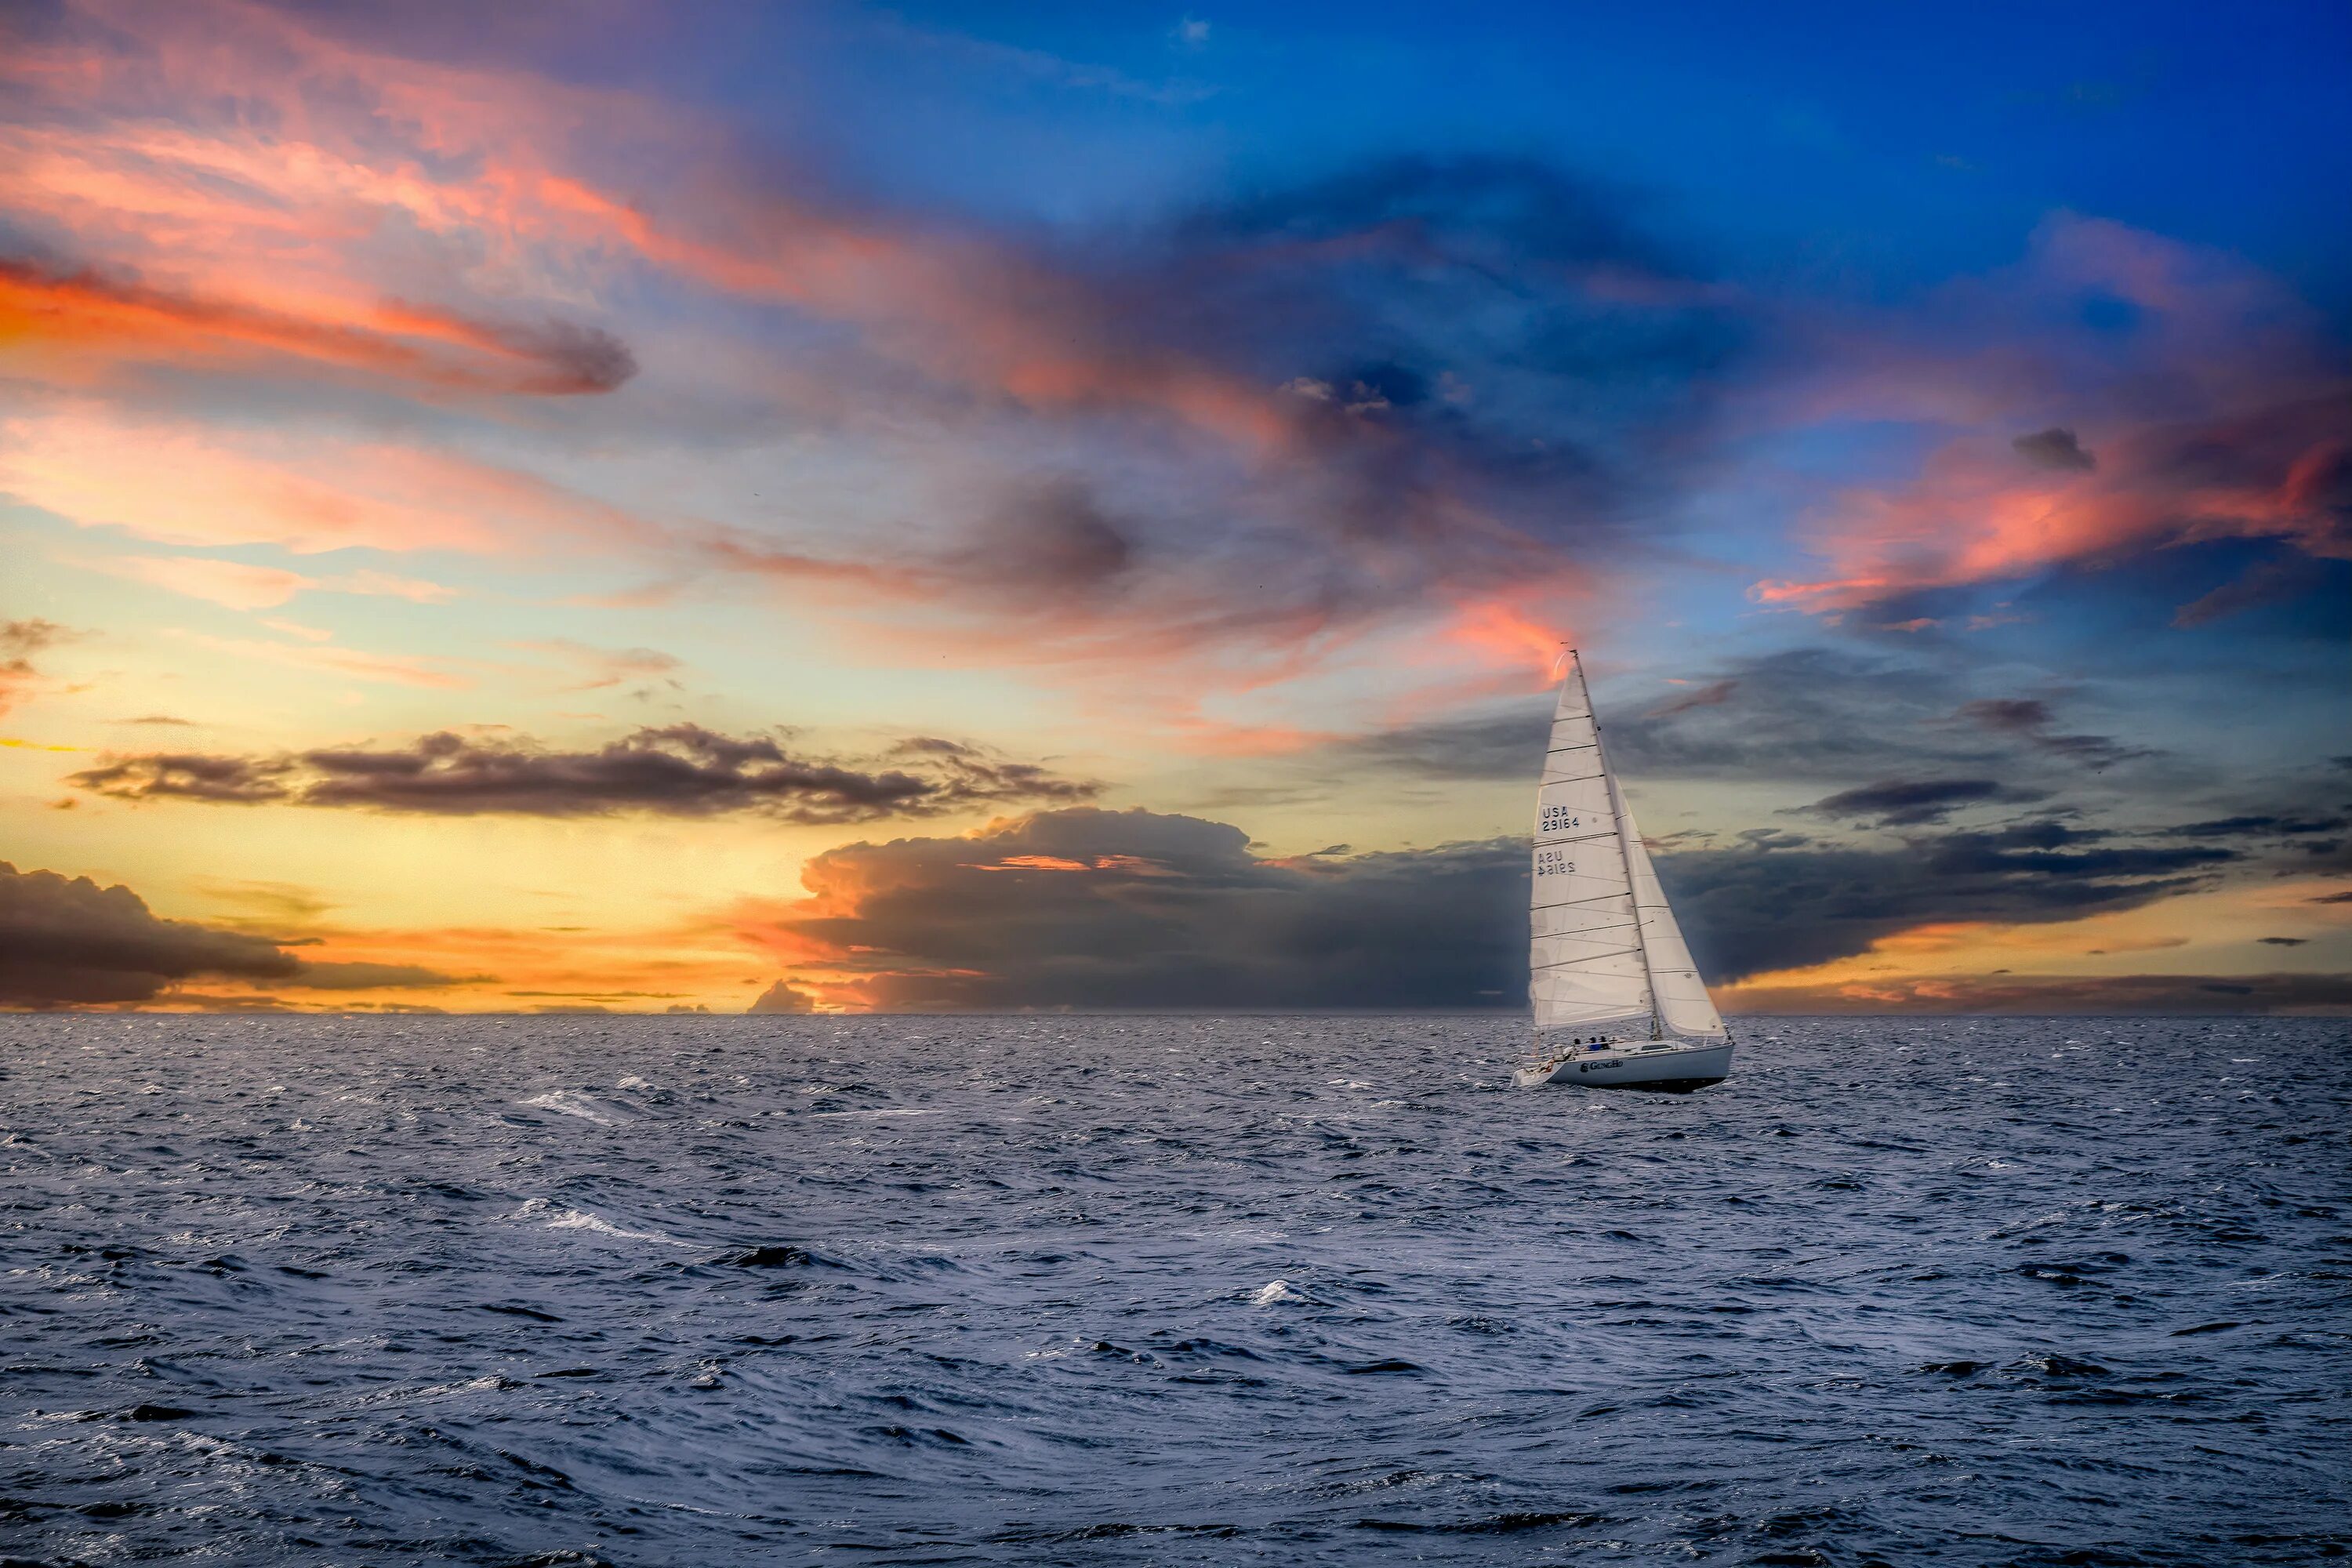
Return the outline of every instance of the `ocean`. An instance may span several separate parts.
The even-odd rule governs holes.
[[[1734,1079],[1687,1098],[1507,1087],[1525,1025],[1508,1016],[375,1018],[58,1016],[0,1020],[0,1556],[37,1563],[1176,1563],[2302,1564],[2352,1552],[2352,1041],[2341,1019],[1774,1019],[1746,1022]]]

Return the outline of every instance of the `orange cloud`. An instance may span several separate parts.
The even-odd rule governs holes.
[[[1558,666],[1567,643],[1555,630],[1529,617],[1519,606],[1504,600],[1487,600],[1461,605],[1446,635],[1456,643],[1491,657],[1496,664],[1518,665],[1548,674]]]
[[[634,363],[617,342],[590,330],[502,326],[392,303],[355,319],[322,319],[106,279],[89,271],[57,277],[0,259],[0,351],[14,354],[73,350],[107,358],[267,366],[284,358],[442,389],[557,395],[611,391],[634,371]]]
[[[302,554],[360,546],[396,552],[443,549],[481,553],[508,551],[567,536],[618,542],[656,539],[659,531],[631,515],[529,475],[425,448],[224,432],[177,422],[130,420],[80,405],[5,423],[0,431],[0,489],[86,526],[113,527],[164,544],[206,547],[271,543]],[[432,586],[409,584],[399,591],[414,598]],[[402,580],[354,576],[350,582],[380,584]],[[378,584],[352,591],[393,592]]]
[[[1830,559],[1834,574],[1820,582],[1761,582],[1750,593],[1758,602],[1816,610],[1848,609],[1906,590],[2003,580],[2061,563],[2087,562],[2129,548],[2221,538],[2277,538],[2316,556],[2352,556],[2352,539],[2327,501],[2330,477],[2352,470],[2352,443],[2334,433],[2352,419],[2352,404],[2266,410],[2252,419],[2123,436],[2103,452],[2100,471],[2053,479],[2023,475],[2010,445],[1974,437],[1954,443],[1931,458],[1918,481],[1898,491],[1851,491],[1818,530],[1815,545]],[[2226,468],[2208,482],[2182,481],[2180,454],[2192,442]]]
[[[906,230],[728,176],[714,154],[719,137],[671,107],[520,73],[418,61],[344,45],[282,13],[219,0],[160,7],[122,0],[79,0],[77,14],[103,26],[79,42],[25,47],[7,75],[72,123],[12,132],[0,207],[45,218],[85,246],[169,268],[191,292],[16,271],[14,306],[0,295],[0,318],[20,335],[180,353],[261,350],[454,387],[546,393],[607,390],[626,363],[616,345],[484,321],[438,308],[396,304],[367,282],[369,246],[390,216],[464,255],[478,282],[535,294],[630,259],[717,289],[859,325],[875,348],[940,378],[1043,409],[1151,409],[1260,456],[1286,449],[1297,431],[1296,401],[1167,349],[1124,344],[1108,314],[1065,279],[985,241]],[[600,150],[661,148],[675,164],[715,171],[658,196],[617,195],[590,167]],[[219,104],[267,105],[285,134],[257,137],[254,112],[221,117]],[[266,260],[271,310],[239,304]],[[94,133],[81,119],[93,110],[122,117]],[[427,355],[423,344],[470,351],[460,361]]]

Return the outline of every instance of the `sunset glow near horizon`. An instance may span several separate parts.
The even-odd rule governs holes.
[[[1517,1007],[1525,1000],[1526,833],[1560,650],[1575,645],[1666,885],[1725,1012],[2352,1010],[2352,17],[2325,5],[1977,16],[1590,12],[1506,6],[1166,12],[1083,6],[377,6],[63,0],[0,12],[0,1006],[446,1011]]]

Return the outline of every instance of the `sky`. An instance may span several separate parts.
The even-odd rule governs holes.
[[[1559,651],[1580,648],[1609,745],[1698,959],[1727,1013],[2348,1011],[2352,984],[2352,14],[2333,4],[2042,7],[1399,5],[266,5],[256,0],[14,0],[0,27],[0,1006],[195,1010],[700,1011],[1524,1007],[1528,831]]]

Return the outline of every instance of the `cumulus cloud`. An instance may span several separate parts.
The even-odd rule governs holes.
[[[262,936],[157,917],[133,890],[44,870],[23,871],[0,861],[0,1005],[37,1008],[148,1002],[183,981],[211,980],[334,991],[437,986],[453,983],[453,978],[418,966],[366,963],[306,962]]]
[[[142,900],[125,886],[102,888],[87,878],[68,879],[48,870],[22,871],[0,861],[0,1002],[33,1006],[146,1001],[174,982],[200,975],[285,983],[299,973],[299,961],[262,938],[155,918]]]
[[[72,784],[98,795],[132,801],[182,800],[220,805],[279,804],[447,815],[507,814],[562,816],[635,812],[692,816],[751,811],[801,823],[839,823],[933,815],[985,805],[1081,800],[1098,793],[1099,784],[1060,777],[1037,764],[1008,761],[956,742],[912,738],[862,765],[796,755],[775,735],[732,737],[689,723],[645,728],[592,751],[558,752],[530,742],[434,732],[400,746],[326,748],[269,757],[161,752],[115,758],[70,776]]]
[[[789,963],[797,986],[846,1005],[916,1011],[996,1008],[1511,1007],[1524,1003],[1526,849],[1516,842],[1461,844],[1419,852],[1270,858],[1253,854],[1242,829],[1196,817],[1080,807],[1041,813],[964,837],[851,844],[817,856],[803,871],[806,900],[742,910],[743,933]]]
[[[753,1015],[803,1015],[814,1012],[816,1001],[808,994],[782,980],[777,980],[752,1003],[747,1011]]]

